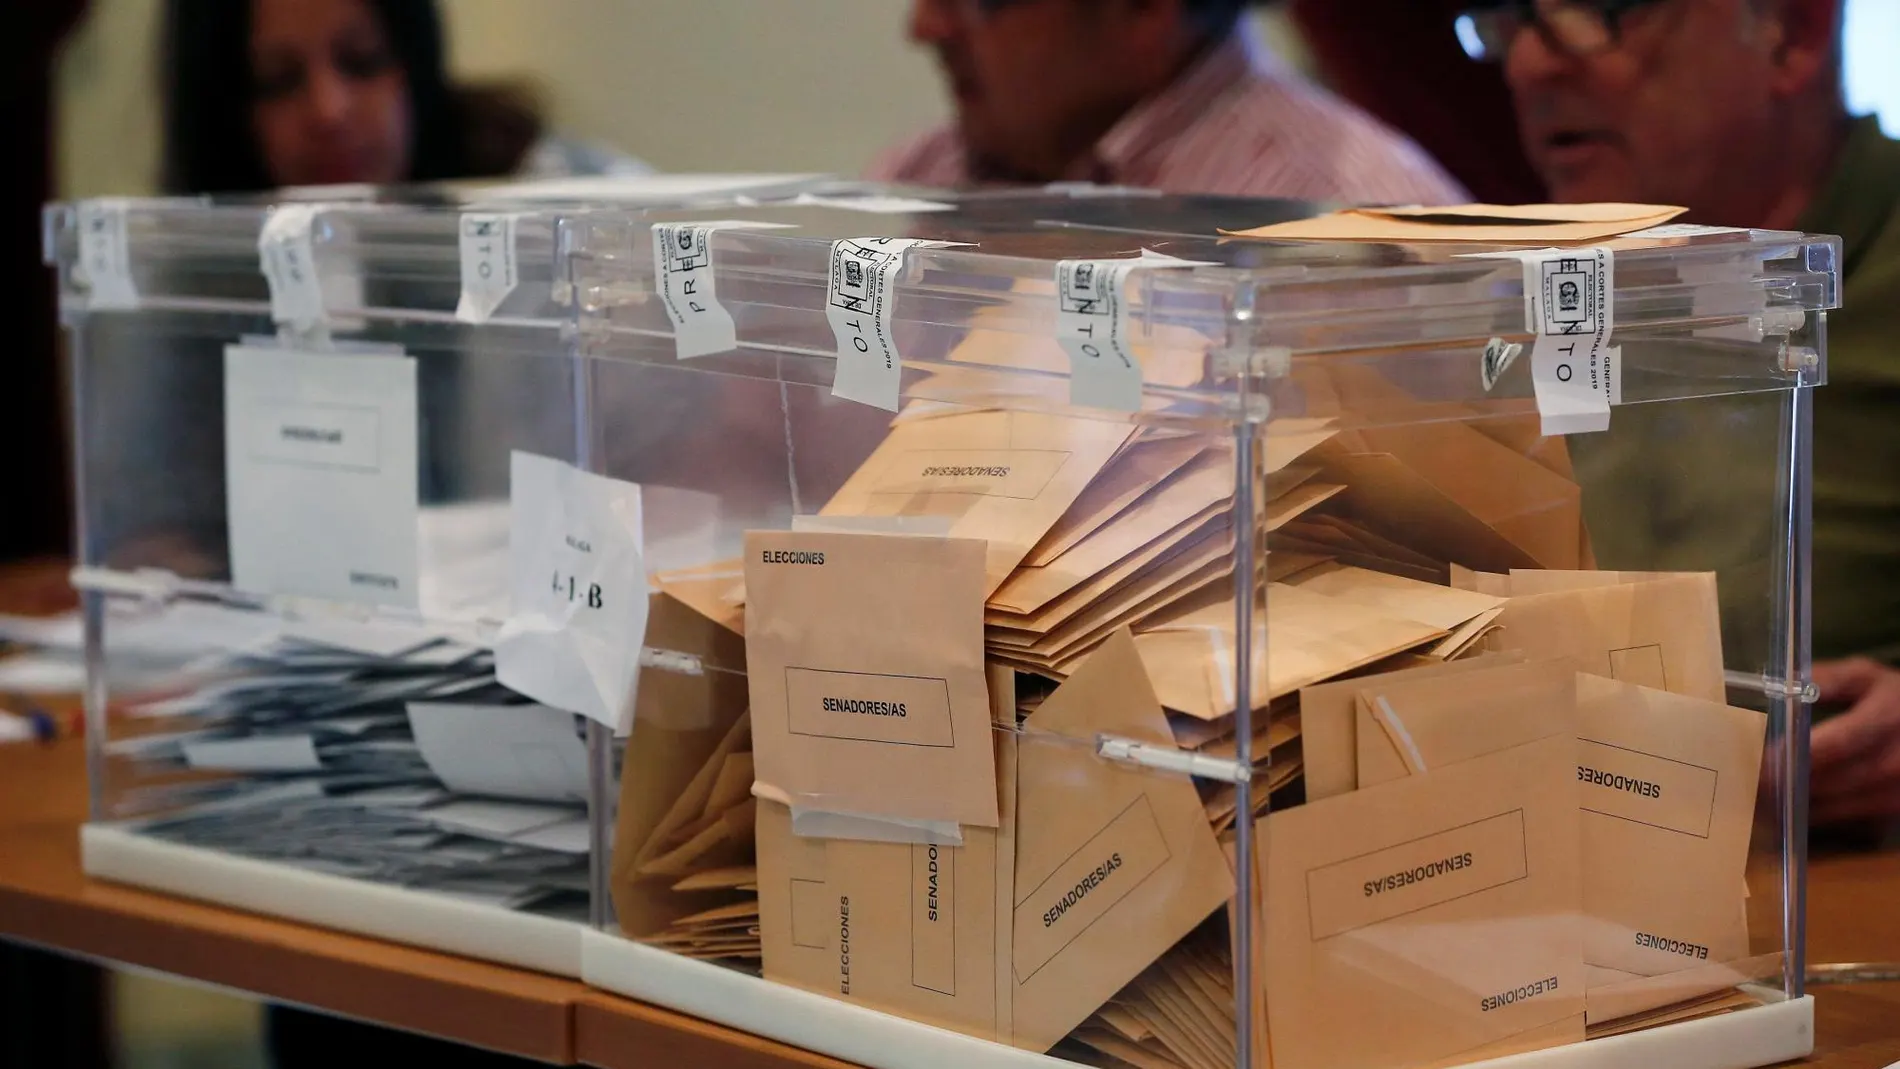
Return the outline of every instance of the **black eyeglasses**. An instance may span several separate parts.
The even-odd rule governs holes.
[[[1550,46],[1569,55],[1587,56],[1613,49],[1620,40],[1620,22],[1628,11],[1653,4],[1661,0],[1507,0],[1462,12],[1455,21],[1456,33],[1468,57],[1481,62],[1502,61],[1521,29],[1534,25]]]

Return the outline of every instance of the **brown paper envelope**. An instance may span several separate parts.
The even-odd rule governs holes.
[[[1536,569],[1513,569],[1509,576],[1510,593],[1513,597],[1643,582],[1667,578],[1678,578],[1703,573]]]
[[[1183,555],[1206,549],[1207,540],[1217,538],[1221,544],[1232,547],[1231,518],[1223,515],[1202,521],[1198,526],[1171,533],[1166,538],[1130,556],[1088,582],[1074,588],[1031,613],[1017,613],[992,607],[985,610],[985,622],[992,630],[999,629],[1027,636],[1025,644],[1033,644],[1035,636],[1045,635],[1118,594],[1143,584],[1165,585],[1171,578],[1197,567],[1205,561],[1184,562]]]
[[[757,779],[784,790],[794,805],[855,814],[995,827],[998,819],[990,708],[984,677],[982,617],[984,545],[974,540],[875,535],[754,531],[746,535],[748,605],[746,634]]]
[[[1636,1015],[1588,1028],[1587,1037],[1591,1041],[1679,1022],[1715,1016],[1760,1005],[1763,1001],[1744,991],[1722,992],[1652,1013]]]
[[[1540,418],[1533,414],[1521,417],[1491,417],[1471,419],[1467,424],[1474,430],[1524,456],[1556,475],[1574,482],[1575,474],[1564,436],[1543,436]]]
[[[1235,468],[1231,450],[1208,450],[1189,463],[1174,477],[1128,508],[1123,514],[1078,542],[1043,567],[1023,567],[992,593],[989,602],[993,607],[1026,614],[1171,534],[1177,538],[1225,510],[1234,490]]]
[[[1226,504],[1215,504],[1188,518],[1159,537],[1112,562],[1091,577],[1079,577],[1060,566],[1021,569],[989,600],[989,610],[1061,622],[1092,603],[1090,591],[1109,589],[1176,552],[1187,543],[1215,530],[1231,529],[1231,512]],[[1112,535],[1112,529],[1097,534]]]
[[[727,757],[750,747],[750,718],[742,714],[733,722],[715,748],[684,788],[675,797],[672,806],[653,827],[649,835],[629,857],[634,865],[642,864],[678,846],[716,822],[718,815],[707,816],[707,805]],[[623,793],[625,780],[631,773],[623,766]]]
[[[1208,439],[1194,437],[1135,442],[1123,449],[1094,482],[1090,484],[1024,560],[1026,566],[1042,566],[1119,515],[1133,503],[1169,479],[1208,448]]]
[[[1322,513],[1303,520],[1300,529],[1321,540],[1335,545],[1334,538],[1344,538],[1344,545],[1361,553],[1435,572],[1445,568],[1444,562],[1387,538],[1368,528],[1336,515]]]
[[[1113,631],[1165,612],[1169,608],[1230,579],[1232,570],[1232,548],[1223,531],[1194,547],[1151,582],[1120,592],[1100,606],[1038,640],[1032,651],[1058,663],[1070,660],[1097,644]]]
[[[1265,503],[1263,520],[1261,528],[1270,533],[1279,529],[1344,491],[1346,487],[1340,484],[1318,483],[1307,483],[1279,497]]]
[[[1497,619],[1499,629],[1487,640],[1492,649],[1517,649],[1534,658],[1571,657],[1584,671],[1721,703],[1726,696],[1714,575],[1701,574],[1511,598]]]
[[[1482,640],[1484,636],[1495,628],[1497,618],[1503,612],[1500,607],[1482,613],[1461,625],[1428,652],[1429,656],[1441,660],[1453,660]]]
[[[680,846],[639,865],[637,871],[641,877],[677,878],[699,870],[731,867],[749,859],[752,853],[752,832],[756,816],[756,806],[751,798],[729,809]]]
[[[1580,677],[1579,786],[1584,809],[1585,901],[1590,920],[1585,940],[1586,961],[1606,967],[1650,976],[1749,956],[1745,913],[1738,905],[1748,854],[1766,722],[1761,713],[1584,675]]]
[[[746,902],[702,911],[680,919],[676,924],[680,926],[689,926],[697,924],[714,924],[727,921],[740,920],[756,920],[759,915],[759,906],[757,902]]]
[[[1083,1028],[1074,1035],[1077,1040],[1116,1061],[1138,1069],[1187,1069],[1185,1064],[1165,1054],[1150,1050],[1139,1043],[1131,1042],[1107,1029]]]
[[[1165,717],[1146,679],[1132,638],[1123,631],[1108,640],[1024,724],[1019,750],[1018,807],[1035,818],[1017,828],[1013,955],[1015,1042],[1028,1049],[1047,1050],[1192,930],[1232,894],[1232,879],[1191,780],[1102,759],[1093,750],[1099,732],[1162,746],[1173,745]]]
[[[1573,737],[1557,736],[1431,772],[1274,813],[1261,824],[1267,927],[1266,994],[1275,1069],[1376,1069],[1436,1061],[1573,1017],[1581,1040],[1584,988],[1579,925],[1580,881]],[[1366,1014],[1375,1012],[1379,1027],[1366,1027]]]
[[[1589,986],[1586,995],[1588,1022],[1593,1026],[1716,994],[1750,982],[1779,977],[1783,969],[1784,956],[1780,951],[1737,961],[1714,963],[1652,977],[1637,977],[1620,983]]]
[[[1390,615],[1422,622],[1443,630],[1456,629],[1480,614],[1498,607],[1503,599],[1338,564],[1308,570],[1289,585],[1362,605]]]
[[[954,518],[950,536],[986,541],[984,594],[993,592],[1058,521],[1133,432],[1128,424],[1031,412],[963,411],[937,418],[898,422],[886,439],[821,511],[826,516],[938,516]]]
[[[1274,698],[1439,638],[1445,633],[1424,623],[1387,616],[1374,610],[1284,584],[1270,584],[1263,620],[1256,623],[1252,646],[1256,660],[1264,660],[1264,671],[1255,670],[1252,703],[1255,708]],[[1168,709],[1215,720],[1234,711],[1234,613],[1230,604],[1223,602],[1150,626],[1136,641],[1157,692]]]
[[[1567,245],[1600,241],[1665,223],[1688,210],[1677,205],[1608,204],[1510,205],[1480,204],[1416,208],[1357,208],[1245,230],[1230,232],[1231,236],[1286,241],[1356,241],[1390,243],[1453,242],[1496,244]]]
[[[1262,500],[1269,502],[1276,500],[1316,477],[1322,470],[1316,465],[1298,465],[1285,468],[1265,475],[1262,482]]]
[[[1251,750],[1253,760],[1257,763],[1266,759],[1268,755],[1299,738],[1302,730],[1300,715],[1296,708],[1282,703],[1276,703],[1268,709],[1255,711],[1253,717],[1254,727]],[[1207,755],[1231,760],[1237,756],[1236,736],[1230,724],[1228,733],[1222,737],[1195,748]]]
[[[792,833],[788,808],[761,799],[758,841],[763,969],[765,978],[983,1038],[1003,1041],[996,984],[997,829],[965,826],[962,847],[800,838]]]
[[[1339,563],[1402,576],[1424,582],[1437,583],[1443,576],[1442,567],[1425,568],[1400,560],[1382,557],[1359,549],[1349,548],[1300,537],[1298,533],[1301,525],[1297,522],[1273,534],[1268,541],[1272,555],[1292,555],[1323,560],[1335,560]],[[1280,581],[1301,569],[1290,569],[1270,576],[1271,581]]]
[[[1435,421],[1369,429],[1360,433],[1368,455],[1390,454],[1472,518],[1495,531],[1541,567],[1572,568],[1578,564],[1578,535],[1581,528],[1581,495],[1577,484],[1544,468],[1460,422]],[[1376,510],[1380,497],[1368,491],[1352,501],[1360,516],[1396,533],[1403,532],[1407,543],[1433,553],[1433,545],[1417,537],[1420,519]],[[1452,560],[1463,559],[1457,554],[1432,553]]]
[[[755,889],[757,882],[756,866],[748,865],[708,870],[692,874],[673,884],[674,891],[733,890]]]
[[[719,815],[750,797],[751,786],[754,776],[753,759],[750,753],[730,754],[725,758],[708,799],[704,815],[710,817]]]
[[[1336,558],[1329,553],[1316,553],[1298,552],[1275,545],[1267,555],[1266,566],[1266,577],[1269,582],[1284,582],[1312,568],[1330,562]]]
[[[1578,677],[1572,661],[1553,660],[1488,666],[1469,672],[1394,680],[1392,676],[1369,677],[1357,695],[1356,734],[1360,790],[1410,775],[1417,775],[1558,734],[1574,737],[1578,732]]]
[[[1425,1064],[1417,1069],[1449,1069],[1497,1058],[1547,1049],[1577,1042],[1579,1033],[1586,1027],[1582,1014],[1555,1021],[1471,1050],[1460,1052],[1443,1060]]]
[[[743,638],[673,596],[662,593],[651,595],[645,645],[698,655],[705,670],[696,676],[656,669],[642,670],[620,783],[609,883],[618,922],[627,935],[637,937],[661,931],[672,918],[700,907],[674,893],[668,884],[636,879],[637,864],[654,856],[647,847],[700,815],[716,769],[708,764],[716,753],[729,752],[740,743],[730,737],[742,728],[747,699]]]
[[[1194,1069],[1222,1069],[1232,1064],[1231,1057],[1224,1066],[1217,1053],[1196,1036],[1191,1029],[1168,1016],[1147,992],[1140,990],[1131,990],[1120,997],[1125,1008],[1143,1022],[1155,1035],[1156,1040],[1167,1052],[1169,1056]]]
[[[743,632],[743,569],[741,560],[736,558],[698,567],[654,574],[652,580],[659,590],[735,634]]]

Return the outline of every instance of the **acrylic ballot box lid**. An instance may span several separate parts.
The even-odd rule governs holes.
[[[1531,391],[1523,369],[1491,385],[1472,371],[1486,343],[1528,343],[1537,329],[1526,293],[1526,263],[1550,258],[1534,245],[1323,243],[1254,240],[1222,233],[1312,215],[1314,205],[1215,197],[1177,197],[1112,190],[1088,196],[937,196],[937,210],[877,216],[787,205],[616,218],[610,213],[573,221],[574,282],[582,291],[582,326],[604,331],[597,353],[635,350],[664,353],[637,340],[674,333],[655,279],[651,231],[659,223],[725,222],[708,240],[719,302],[734,318],[744,350],[831,354],[838,348],[824,311],[834,242],[870,238],[907,240],[882,315],[911,334],[900,347],[906,369],[957,365],[951,333],[977,326],[999,335],[1053,340],[1059,331],[1054,268],[1066,260],[1135,261],[1120,277],[1117,315],[1131,325],[1135,344],[1170,357],[1166,374],[1149,370],[1145,389],[1183,410],[1218,416],[1233,360],[1325,359],[1377,363],[1408,349],[1409,379],[1439,378],[1443,401],[1527,406]],[[1838,240],[1796,233],[1666,225],[1601,243],[1615,258],[1609,317],[1618,340],[1690,335],[1752,345],[1765,338],[1790,338],[1794,349],[1811,350],[1812,314],[1838,305]],[[1668,370],[1630,366],[1625,402],[1788,385],[1787,370],[1713,347]],[[984,358],[991,380],[1014,359],[1027,374],[1007,388],[1067,401],[1052,380],[1068,374],[1059,350],[1049,345],[1041,359]],[[830,369],[793,362],[782,372],[830,378]],[[1788,357],[1791,368],[1814,355],[1804,350]],[[1199,376],[1177,365],[1202,360]]]

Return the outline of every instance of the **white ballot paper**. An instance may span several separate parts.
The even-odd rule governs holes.
[[[637,485],[581,471],[565,463],[516,450],[511,465],[510,569],[513,589],[510,614],[495,643],[496,672],[499,682],[546,705],[582,714],[624,733],[630,726],[633,692],[649,609],[643,548],[641,489]]]
[[[573,714],[539,705],[483,705],[452,703],[410,702],[406,707],[409,724],[423,758],[435,776],[451,789],[466,794],[555,802],[586,801],[588,778],[586,749]]]
[[[234,586],[252,593],[302,595],[414,609],[418,602],[418,451],[416,361],[399,353],[315,352],[235,344],[225,351],[225,414],[229,541]]]

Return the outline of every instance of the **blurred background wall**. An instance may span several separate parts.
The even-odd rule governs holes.
[[[553,127],[569,135],[605,142],[667,170],[760,170],[856,173],[881,147],[944,116],[946,107],[931,59],[903,42],[907,0],[443,0],[455,73],[470,79],[524,81],[537,89]],[[152,191],[160,139],[154,76],[159,0],[92,0],[90,18],[70,40],[57,72],[58,188],[63,197]],[[1298,65],[1298,49],[1276,16],[1261,16],[1255,29]]]

